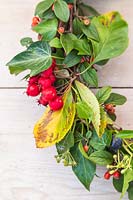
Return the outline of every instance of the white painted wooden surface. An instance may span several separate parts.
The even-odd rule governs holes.
[[[32,132],[33,126],[37,119],[40,117],[44,110],[36,105],[35,100],[28,98],[24,95],[24,91],[21,87],[25,87],[25,83],[19,81],[21,76],[16,78],[10,75],[6,67],[4,67],[5,63],[17,53],[22,50],[18,42],[21,37],[31,35],[35,38],[35,34],[30,29],[31,19],[33,15],[33,10],[38,0],[2,0],[0,3],[0,31],[1,35],[0,44],[0,200],[68,200],[98,200],[115,200],[119,199],[119,194],[115,192],[111,184],[111,181],[105,181],[101,178],[95,178],[91,188],[91,192],[89,193],[85,190],[72,173],[70,168],[65,168],[61,165],[57,165],[54,159],[55,151],[55,147],[41,150],[35,148],[34,140]],[[133,58],[132,54],[133,44],[133,30],[132,21],[133,15],[132,10],[133,4],[132,0],[107,0],[92,0],[94,1],[88,0],[87,2],[99,9],[99,11],[104,12],[111,10],[119,10],[128,21],[129,22],[130,36],[130,45],[125,54],[118,58],[114,59],[105,67],[99,72],[100,78],[100,85],[111,85],[118,88],[113,90],[125,95],[128,97],[128,101],[124,106],[117,108],[118,118],[118,123],[122,126],[128,129],[133,129],[132,118],[133,120],[133,82],[132,76],[133,72],[132,68]],[[99,168],[97,173],[102,177],[105,169],[103,168]]]

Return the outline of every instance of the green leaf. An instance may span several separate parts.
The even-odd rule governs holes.
[[[91,86],[98,87],[98,78],[96,70],[92,68],[89,69],[81,75],[86,83],[87,83]],[[83,72],[86,68],[86,66],[87,68],[86,63],[82,63],[80,66],[80,72]]]
[[[74,34],[78,35],[82,34],[82,28],[81,30],[82,25],[82,21],[81,23],[80,20],[78,18],[74,18],[73,23],[73,30]]]
[[[133,181],[131,182],[130,182],[128,190],[128,196],[129,200],[133,200]]]
[[[58,48],[62,48],[62,45],[59,39],[59,38],[56,37],[50,41],[49,45],[52,47]]]
[[[15,56],[11,61],[7,63],[7,66],[9,66],[10,72],[11,74],[15,74],[16,75],[23,71],[28,69],[32,71],[31,72],[30,75],[33,76],[41,72],[42,71],[47,69],[52,63],[51,53],[51,49],[48,43],[47,42],[37,41],[39,42],[35,42],[30,45],[27,50]]]
[[[89,156],[89,160],[90,160],[95,163],[102,166],[105,166],[109,164],[112,164],[113,160],[113,158],[112,154],[107,151],[103,150],[98,150],[100,151],[96,151]]]
[[[59,154],[62,154],[69,150],[70,148],[74,146],[74,136],[72,131],[68,132],[68,134],[62,139],[64,140],[62,140],[58,143],[56,145],[57,150]]]
[[[41,17],[43,13],[51,7],[55,0],[45,0],[41,2],[36,6],[35,13],[35,15],[39,15],[37,16]]]
[[[91,107],[92,111],[93,111],[93,115],[92,122],[95,129],[98,135],[99,135],[100,118],[100,109],[99,104],[95,96],[91,91],[89,88],[88,88],[83,84],[78,81],[75,81],[75,83],[79,93],[82,100],[83,101],[90,107]]]
[[[124,131],[120,131],[116,136],[117,138],[128,139],[132,139],[133,137],[133,130],[122,130]]]
[[[69,9],[67,3],[62,0],[57,0],[56,2],[55,0],[54,6],[54,10],[56,17],[60,19],[61,21],[66,22],[69,20],[69,16],[70,14]]]
[[[94,131],[93,134],[93,135],[90,140],[90,145],[96,150],[104,150],[105,148],[110,146],[112,139],[112,133],[108,130],[106,129],[104,134],[103,134],[101,138],[100,139]]]
[[[43,21],[39,24],[33,27],[33,30],[37,32],[38,33],[43,35],[43,41],[48,41],[52,40],[55,36],[57,31],[58,24],[58,20],[55,18],[53,19],[49,19],[45,21]]]
[[[124,177],[121,173],[121,175],[119,179],[114,179],[113,177],[113,185],[115,189],[119,192],[122,192],[123,185]]]
[[[70,52],[65,58],[63,64],[67,65],[66,66],[67,68],[68,66],[68,68],[73,66],[79,63],[81,59],[81,56],[77,55],[77,51],[74,50]]]
[[[133,170],[127,170],[124,174],[124,180],[122,192],[121,198],[122,198],[128,189],[129,188],[129,184],[132,180],[133,182]]]
[[[100,104],[103,104],[109,97],[111,93],[112,88],[110,86],[106,86],[100,89],[99,90],[96,94],[96,96]]]
[[[76,103],[77,114],[79,118],[84,119],[89,119],[91,121],[93,114],[93,112],[90,106],[87,105],[89,104],[84,103],[86,102],[80,101]]]
[[[115,93],[111,93],[109,97],[105,103],[108,104],[109,103],[115,105],[123,105],[127,100],[125,96]]]
[[[47,109],[44,114],[36,124],[34,128],[34,136],[36,140],[36,144],[38,148],[44,148],[55,144],[61,141],[66,135],[70,130],[73,124],[75,116],[75,103],[73,102],[73,98],[71,89],[69,88],[65,93],[63,97],[63,100],[64,104],[63,108],[58,111],[52,112],[51,111],[49,107]]]
[[[77,39],[73,41],[73,48],[77,50],[78,50],[78,55],[91,55],[90,45],[89,44],[87,40],[85,39]]]
[[[97,12],[99,11],[97,11],[92,7],[83,3],[80,3],[79,5],[78,3],[79,13],[81,13],[81,16],[91,16],[89,15],[93,16],[91,15],[96,16],[101,15]]]
[[[42,20],[46,20],[56,18],[55,14],[54,13],[51,8],[51,6],[48,10],[43,13],[40,17]]]
[[[99,35],[100,41],[98,42],[94,40],[91,41],[92,43],[94,53],[94,57],[95,57],[94,63],[96,63],[99,61],[108,59],[113,58],[122,54],[128,46],[128,26],[126,22],[122,19],[121,15],[117,12],[111,12],[109,13],[108,13],[98,17],[94,17],[91,22],[96,28]]]
[[[28,37],[24,37],[26,38],[22,38],[20,41],[20,42],[22,46],[26,46],[27,47],[33,43],[33,42],[32,38]]]
[[[88,190],[90,190],[90,185],[94,177],[96,170],[96,165],[84,157],[81,153],[78,147],[78,145],[75,145],[71,152],[73,157],[77,164],[77,165],[72,168],[75,174],[80,181],[86,188]]]
[[[74,43],[72,42],[78,38],[74,35],[75,34],[69,33],[67,34],[62,34],[60,38],[61,43],[66,53],[66,54],[70,53],[73,48],[74,48]]]

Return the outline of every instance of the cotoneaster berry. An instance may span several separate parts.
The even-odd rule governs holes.
[[[42,91],[42,95],[47,101],[51,101],[54,100],[57,95],[56,89],[54,87],[50,87],[50,88],[45,89]]]
[[[73,8],[73,4],[68,4],[68,7],[71,11]]]
[[[26,92],[28,96],[33,96],[34,97],[39,95],[40,94],[40,90],[38,85],[36,84],[32,84],[30,85],[29,85]]]
[[[118,171],[117,171],[113,173],[113,178],[115,179],[119,179],[121,175],[122,174]]]
[[[88,145],[84,145],[83,147],[85,152],[88,152],[89,148],[89,146]]]
[[[60,110],[63,106],[64,103],[63,102],[62,98],[58,96],[54,99],[54,100],[49,102],[50,109],[54,111]]]
[[[106,173],[105,171],[104,178],[104,179],[109,180],[111,176],[108,170]]]
[[[66,31],[65,30],[64,27],[59,27],[58,30],[59,33],[62,34]]]

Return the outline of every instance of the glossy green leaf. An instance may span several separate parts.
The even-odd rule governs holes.
[[[129,184],[132,180],[133,182],[133,170],[127,170],[124,174],[124,179],[122,192],[121,199],[127,191],[129,187]]]
[[[35,11],[35,15],[37,15],[41,17],[43,13],[51,7],[55,0],[45,0],[39,3],[38,4],[36,7]]]
[[[72,168],[75,174],[80,181],[86,188],[88,190],[90,190],[90,185],[94,177],[96,170],[96,165],[89,160],[84,157],[81,153],[78,147],[78,145],[75,145],[71,152],[73,157],[77,164],[77,165]]]
[[[83,84],[78,81],[75,81],[75,83],[79,93],[82,100],[83,101],[90,107],[91,107],[92,111],[93,111],[93,115],[92,122],[95,129],[98,135],[99,135],[100,118],[100,109],[99,104],[95,96],[91,91],[89,88],[88,88]]]
[[[58,23],[58,21],[55,17],[54,19],[50,19],[45,21],[43,21],[39,24],[33,27],[33,30],[37,32],[38,33],[43,35],[43,41],[48,41],[52,40],[55,36],[57,31]]]
[[[130,139],[133,138],[133,130],[123,130],[119,132],[116,136],[118,138],[126,139]]]
[[[71,52],[71,51],[74,47],[74,42],[72,42],[78,38],[74,35],[75,34],[69,33],[67,34],[62,34],[60,38],[61,43],[66,53],[67,54]]]
[[[93,16],[91,15],[96,16],[100,15],[98,11],[97,11],[92,7],[88,5],[84,4],[86,3],[81,2],[78,6],[79,10],[79,14],[81,14],[81,16],[91,16],[89,15]]]
[[[105,166],[109,164],[112,164],[113,160],[113,158],[112,154],[107,151],[103,150],[98,150],[100,151],[96,151],[89,156],[89,160],[90,160],[95,163],[101,166]]]
[[[64,140],[62,140],[58,143],[56,145],[57,150],[59,154],[65,153],[67,151],[72,147],[74,146],[74,135],[72,131],[69,131],[67,135],[62,139]]]
[[[115,105],[123,105],[127,100],[128,99],[124,96],[116,93],[111,93],[109,97],[105,103],[107,104],[108,103]]]
[[[119,192],[122,192],[123,185],[124,177],[121,173],[121,175],[119,179],[114,179],[113,177],[113,185],[115,189]]]
[[[69,16],[70,14],[69,9],[67,3],[62,0],[56,0],[54,4],[54,12],[57,18],[64,22],[67,22],[69,20]]]
[[[62,48],[62,45],[58,37],[56,37],[50,41],[49,44],[51,47],[60,48]]]
[[[131,182],[130,182],[128,190],[128,196],[129,200],[133,200],[133,181]]]
[[[17,55],[8,63],[7,62],[7,66],[9,66],[10,72],[11,74],[15,74],[16,75],[23,71],[28,69],[31,71],[30,75],[33,76],[48,68],[51,64],[52,62],[51,53],[51,49],[48,43],[47,42],[43,42],[39,41],[39,42],[32,43],[28,48],[27,50]]]
[[[103,104],[109,97],[111,93],[112,88],[110,86],[106,86],[98,90],[98,93],[97,91],[96,96],[100,104]]]
[[[77,50],[78,51],[78,55],[91,55],[91,51],[90,46],[87,40],[85,39],[77,39],[73,41],[73,48]]]
[[[66,68],[67,66],[68,68],[73,66],[79,63],[81,59],[81,56],[77,55],[77,51],[75,50],[71,51],[65,58],[63,64],[65,64]]]
[[[90,40],[92,41],[93,51],[94,51],[95,63],[99,61],[108,59],[113,58],[122,54],[128,46],[128,26],[126,22],[122,19],[121,15],[117,12],[111,12],[104,15],[98,17],[94,17],[91,22],[96,28],[99,35],[100,41],[98,42],[94,40]]]

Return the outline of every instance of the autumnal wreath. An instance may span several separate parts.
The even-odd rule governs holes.
[[[128,46],[128,27],[127,23],[118,12],[111,12],[104,14],[99,14],[95,9],[79,0],[44,0],[38,4],[35,10],[35,15],[32,21],[32,30],[38,33],[38,40],[34,42],[31,37],[23,38],[21,41],[22,46],[26,46],[26,50],[14,57],[11,61],[7,63],[11,74],[17,75],[23,71],[28,70],[28,74],[25,78],[28,82],[27,90],[26,92],[28,96],[34,97],[38,96],[38,104],[47,107],[44,114],[34,127],[34,134],[37,148],[44,148],[56,144],[57,151],[58,155],[55,157],[58,163],[63,162],[65,166],[72,166],[73,171],[84,186],[89,190],[91,182],[96,174],[96,165],[106,166],[107,170],[103,177],[108,180],[112,176],[113,184],[117,191],[122,192],[121,199],[128,190],[128,196],[130,200],[133,199],[133,130],[124,130],[116,125],[116,121],[115,107],[126,103],[126,97],[116,93],[112,92],[112,88],[109,85],[98,89],[98,80],[97,71],[99,67],[105,65],[110,59],[122,54]]]

